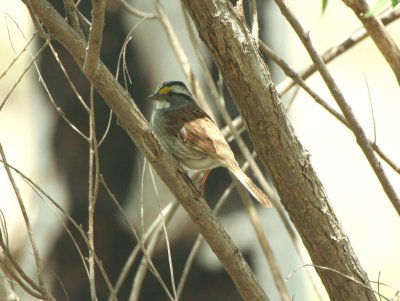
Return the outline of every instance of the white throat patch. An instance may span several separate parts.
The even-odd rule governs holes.
[[[170,107],[171,105],[168,101],[164,100],[157,100],[156,103],[155,107],[157,108],[155,109],[166,109]]]

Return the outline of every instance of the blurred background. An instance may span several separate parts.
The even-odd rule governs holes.
[[[33,36],[34,28],[28,11],[21,1],[0,1],[1,24],[0,93],[2,103],[6,101],[0,113],[0,140],[8,162],[36,183],[86,231],[88,211],[88,144],[56,111],[56,106],[62,110],[69,121],[85,135],[89,134],[89,119],[49,48],[44,49],[32,65],[32,59],[44,42],[36,36],[12,67],[7,69]],[[282,98],[285,105],[290,101],[288,115],[301,142],[309,152],[315,169],[325,187],[331,203],[369,279],[400,288],[400,220],[358,146],[352,133],[301,90],[292,89]],[[395,163],[400,164],[400,113],[399,86],[389,66],[370,40],[366,39],[329,64],[329,69],[370,139],[374,140]],[[110,70],[116,75],[120,52],[128,34],[132,29],[132,37],[126,48],[126,65],[131,81],[127,83],[128,91],[145,116],[150,119],[152,108],[146,97],[165,80],[187,80],[159,21],[137,17],[126,10],[118,0],[108,2],[101,58]],[[96,135],[101,138],[110,123],[107,137],[99,150],[100,170],[109,188],[138,232],[143,233],[159,214],[159,202],[164,206],[174,200],[163,183],[156,178],[154,183],[147,163],[114,118],[110,119],[110,112],[100,97],[95,95]],[[77,246],[87,257],[87,247],[77,231],[62,214],[14,172],[15,179],[30,218],[49,285],[57,300],[90,300],[89,282]],[[95,216],[95,239],[96,251],[113,284],[137,242],[105,188],[100,188]],[[309,34],[318,50],[322,52],[348,38],[361,25],[355,15],[339,1],[329,1],[326,11],[322,13],[320,0],[307,1],[287,1]],[[319,300],[304,268],[297,270],[303,264],[275,211],[257,207],[264,227],[283,276],[288,276],[287,285],[290,294],[298,300]],[[279,300],[273,279],[248,218],[237,194],[233,193],[218,216],[256,273],[271,300]],[[231,281],[209,248],[203,245],[190,273],[181,300],[241,300]],[[312,63],[305,50],[272,1],[260,0],[258,6],[261,38],[297,71]],[[4,168],[0,168],[0,208],[5,218],[12,251],[27,273],[35,277],[35,267],[26,229],[15,194]],[[179,280],[197,234],[195,227],[182,209],[178,209],[167,228],[175,277]],[[187,56],[194,75],[202,88],[218,124],[224,125],[205,85],[203,74],[189,38],[179,0],[160,1]],[[51,43],[84,101],[89,102],[89,85],[69,55],[58,43]],[[212,172],[206,186],[206,199],[212,207],[231,182],[229,175],[223,168]],[[165,293],[153,275],[149,272],[140,291],[140,300],[167,300]],[[165,239],[158,244],[154,258],[155,266],[170,288],[171,284]],[[315,91],[336,108],[335,104],[319,76],[315,74],[307,81]],[[120,300],[128,300],[140,260],[136,260],[119,294]],[[130,1],[132,6],[150,14],[156,11],[153,1]],[[400,193],[400,175],[382,163],[395,189]],[[97,276],[98,300],[106,300],[109,292],[102,278]],[[279,84],[286,78],[275,64],[269,63],[275,84]],[[387,28],[394,39],[400,43],[400,22],[396,21]],[[202,44],[203,53],[216,82],[219,74]],[[224,93],[227,108],[233,118],[238,114],[227,93]],[[90,2],[85,0],[79,6],[82,13],[90,19]],[[21,300],[33,300],[19,288],[14,287]],[[64,15],[63,1],[50,2]],[[392,289],[381,287],[380,291],[388,296],[395,294]],[[121,83],[126,81],[119,70]],[[244,135],[250,147],[251,141]],[[242,163],[239,153],[236,158]],[[76,238],[75,244],[70,235]]]

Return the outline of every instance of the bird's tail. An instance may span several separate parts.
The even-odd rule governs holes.
[[[272,207],[272,205],[269,199],[268,198],[254,183],[240,168],[236,163],[229,164],[227,167],[233,174],[242,184],[251,194],[262,206],[268,207]]]

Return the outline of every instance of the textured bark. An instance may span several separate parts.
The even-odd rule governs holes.
[[[229,1],[215,0],[184,0],[201,37],[208,47],[215,62],[224,76],[225,83],[245,122],[261,161],[269,167],[283,203],[309,252],[314,264],[334,269],[370,287],[368,279],[359,262],[328,201],[323,187],[311,165],[308,154],[297,139],[289,122],[277,94],[268,69],[259,54],[258,49],[248,30],[239,19]],[[377,300],[370,290],[331,271],[317,269],[331,300]]]

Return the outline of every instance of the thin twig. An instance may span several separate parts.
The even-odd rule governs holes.
[[[139,170],[142,170],[141,175],[140,190],[139,195],[139,199],[137,203],[137,207],[138,207],[137,211],[140,228],[140,236],[143,241],[145,229],[144,215],[144,206],[145,202],[144,193],[144,184],[145,180],[146,170],[149,165],[147,163],[147,158],[144,157],[143,164],[143,168],[140,168],[140,163],[138,158],[138,162]]]
[[[297,97],[300,90],[300,86],[296,86],[294,90],[290,96],[290,98],[288,100],[286,106],[285,104],[285,109],[288,113],[290,111],[292,106],[294,103]]]
[[[356,138],[359,145],[375,173],[389,199],[399,215],[400,215],[400,200],[394,188],[390,182],[378,159],[376,157],[372,147],[367,138],[361,126],[358,122],[350,107],[347,103],[344,97],[317,51],[313,45],[309,36],[304,30],[298,20],[287,6],[283,0],[275,0],[282,13],[291,25],[307,50],[312,60],[316,64],[321,75],[335,100],[342,111],[352,130]]]
[[[87,246],[90,247],[89,242],[87,236],[85,232],[80,225],[79,226],[67,211],[61,206],[48,194],[37,184],[18,169],[0,159],[0,163],[1,162],[6,165],[12,170],[18,174],[23,180],[29,184],[32,188],[39,196],[42,200],[42,195],[58,210],[63,214],[79,233]],[[113,289],[110,280],[102,266],[101,262],[94,252],[94,258],[99,269],[111,294],[113,294]],[[89,275],[87,267],[82,254],[77,244],[67,226],[63,223],[65,229],[69,235],[76,246],[80,256],[82,260],[83,265],[88,275]],[[23,271],[20,267],[19,271],[17,265],[16,268],[21,275],[23,274]],[[17,264],[15,262],[14,266]],[[30,277],[26,276],[28,279]]]
[[[41,286],[44,284],[41,271],[42,271],[41,265],[41,261],[36,243],[33,237],[33,233],[29,218],[24,204],[18,188],[11,172],[10,167],[9,169],[8,164],[1,142],[0,144],[0,153],[3,163],[5,169],[10,182],[12,186],[18,202],[22,213],[30,242],[35,260],[37,276]]]
[[[22,0],[22,2],[26,5],[31,17],[31,18],[38,33],[44,40],[50,40],[51,38],[51,36],[46,32],[41,23],[38,17],[35,13],[29,0]]]
[[[17,55],[11,62],[4,72],[0,75],[0,79],[2,79],[8,72],[12,67],[18,60],[21,56],[27,49],[30,44],[31,44],[34,39],[36,35],[37,34],[33,34],[29,40],[24,46],[20,52]],[[12,45],[11,41],[10,39],[10,42]]]
[[[400,84],[400,50],[393,39],[387,31],[381,20],[377,16],[373,15],[366,15],[370,10],[368,3],[364,0],[359,0],[355,1],[351,0],[342,0],[346,5],[350,7],[361,22],[367,30],[369,35],[392,69],[396,77],[399,84]]]
[[[14,83],[11,89],[6,95],[3,100],[0,106],[0,111],[2,110],[6,102],[15,89],[21,81],[23,77],[24,77],[26,73],[35,62],[38,57],[41,53],[47,46],[47,41],[37,52],[32,58],[25,68],[22,73]]]
[[[204,238],[200,235],[198,235],[194,243],[187,259],[180,279],[178,284],[177,291],[177,297],[180,301],[190,271],[194,262],[194,260],[198,253],[203,242],[204,242]],[[229,196],[232,192],[234,188],[234,184],[232,182],[225,190],[217,202],[213,210],[213,214],[217,215],[223,206],[226,202]],[[247,162],[241,167],[244,171],[250,166]]]
[[[10,279],[3,273],[3,269],[1,267],[1,258],[0,260],[0,300],[5,301],[19,301],[19,298],[13,289],[10,284]]]
[[[20,277],[22,275],[16,273],[6,265],[4,265],[4,267],[7,272],[13,280],[15,282],[28,294],[35,298],[39,299],[40,300],[47,298],[46,297],[45,295],[38,292],[33,289],[26,284],[24,282]],[[2,265],[3,263],[0,260],[0,262]],[[27,276],[26,276],[26,277],[30,278]]]
[[[326,64],[330,62],[356,45],[367,37],[368,37],[368,33],[364,27],[361,27],[352,34],[346,39],[340,43],[330,48],[324,52],[321,56]],[[400,16],[400,7],[399,7],[382,16],[381,20],[383,24],[387,25],[398,19]],[[288,78],[283,81],[277,85],[277,89],[282,96],[284,94],[297,82],[290,78]],[[306,79],[316,72],[317,68],[315,64],[313,64],[297,72],[302,78],[302,79]]]
[[[210,71],[208,69],[208,65],[204,57],[201,52],[200,47],[191,23],[189,15],[185,7],[183,2],[181,0],[181,8],[184,20],[191,44],[194,51],[202,69],[205,80],[214,99],[218,99],[219,96]],[[204,103],[204,100],[199,99],[200,105],[214,118],[214,114],[207,102]]]
[[[178,60],[184,74],[190,84],[192,88],[193,78],[194,78],[192,69],[188,58],[185,53],[181,44],[175,33],[171,23],[169,19],[164,10],[164,9],[159,0],[156,0],[155,3],[156,10],[159,16],[159,20],[161,24],[164,29],[169,42],[171,44],[172,48],[175,53],[176,57]]]
[[[13,20],[15,19],[7,13],[5,13],[5,22],[7,31],[8,39],[10,43],[12,50],[13,48],[14,53],[16,53],[16,48],[15,50],[14,44],[12,41],[10,30],[8,23],[8,18],[12,21],[17,28],[20,33],[21,33],[22,37],[26,40],[25,34],[24,34],[17,21]],[[29,43],[25,45],[25,49],[27,47]],[[34,33],[31,39],[35,36],[35,33]]]
[[[119,275],[114,287],[116,295],[118,293],[127,277],[130,270],[138,254],[141,249],[140,245],[138,243],[132,251],[125,263]],[[155,232],[159,230],[161,219],[160,215],[155,219],[144,234],[142,240],[144,245]],[[179,203],[176,200],[166,205],[162,211],[162,213],[165,217],[167,224],[169,220],[171,220],[176,211],[179,207]],[[107,185],[104,181],[103,177],[101,176],[100,182],[103,186],[109,195],[112,194]],[[111,294],[107,301],[112,301]],[[125,221],[129,226],[129,221],[125,220]],[[115,202],[115,198],[111,198]]]
[[[5,170],[15,193],[21,212],[23,216],[29,239],[32,249],[35,261],[36,267],[36,273],[39,283],[41,290],[46,296],[46,297],[50,297],[50,295],[46,288],[44,284],[42,270],[41,261],[36,243],[36,241],[34,240],[32,228],[27,212],[18,188],[12,174],[7,161],[7,160],[2,146],[0,142],[0,154],[2,159]]]
[[[280,66],[284,73],[307,92],[314,100],[339,121],[349,129],[351,130],[350,126],[348,122],[344,116],[338,112],[324,100],[305,82],[300,75],[293,70],[290,66],[262,41],[260,41],[260,49],[263,54],[267,56]],[[374,141],[368,140],[375,152],[395,171],[400,174],[400,167],[384,153]]]
[[[9,282],[10,280],[10,278],[9,280],[0,268],[0,300],[5,301],[18,301],[20,300],[18,296],[13,289]]]
[[[256,234],[259,243],[270,268],[271,273],[272,275],[281,300],[286,301],[290,301],[291,299],[289,292],[284,279],[281,273],[275,256],[266,236],[263,228],[261,224],[260,218],[255,207],[253,203],[244,189],[237,180],[233,179],[237,190],[240,196],[248,215],[251,223]]]
[[[106,4],[106,0],[92,0],[92,19],[87,49],[86,50],[86,54],[85,61],[83,66],[83,70],[85,74],[92,75],[96,71],[100,57],[100,52],[102,43],[104,23]]]
[[[126,61],[122,59],[125,54],[128,43],[131,41],[133,34],[133,33],[139,26],[142,22],[146,20],[146,17],[144,17],[138,21],[131,29],[126,36],[118,56],[116,73],[115,77],[118,81],[120,70],[120,66],[122,61],[124,62]],[[125,87],[127,90],[127,85],[125,81]]]
[[[107,137],[110,130],[112,121],[113,113],[111,109],[110,108],[109,116],[106,129],[105,130],[103,135],[99,141],[98,144],[99,149],[100,147]]]
[[[178,62],[181,67],[186,79],[193,91],[196,96],[197,100],[200,104],[208,113],[212,112],[206,100],[205,99],[204,94],[197,79],[194,76],[192,68],[188,58],[172,26],[170,21],[161,4],[159,0],[155,0],[155,5],[157,12],[159,16],[159,20],[161,24],[164,29],[169,43],[174,52],[176,59],[177,57]]]
[[[372,146],[376,153],[395,171],[399,174],[400,174],[400,166],[396,163],[387,155],[383,151],[376,143],[372,143]]]
[[[368,98],[370,106],[372,120],[373,128],[373,137],[374,137],[372,142],[369,142],[373,145],[376,144],[377,139],[376,135],[376,126],[374,110],[373,106],[371,93],[368,81],[366,76],[364,73],[364,78],[366,86],[368,93]]]
[[[312,264],[305,264],[291,272],[286,278],[286,280],[289,280],[296,272],[305,267],[312,267],[316,269],[324,270],[333,272],[357,284],[371,291],[376,294],[380,294],[377,291],[373,290],[370,286],[366,285],[363,283],[354,278],[343,273],[339,271],[328,267]],[[385,300],[390,301],[389,299],[384,296],[381,295]]]
[[[381,273],[379,270],[378,277],[378,294],[380,301],[382,301],[382,300],[380,292],[380,279]]]
[[[89,149],[89,186],[88,193],[89,191],[88,200],[88,230],[89,252],[89,256],[88,260],[89,264],[89,277],[90,289],[92,301],[97,301],[95,279],[95,267],[94,252],[95,248],[94,243],[94,216],[97,199],[99,180],[99,167],[98,148],[96,135],[95,118],[94,95],[94,90],[92,85],[90,88],[90,103],[89,126],[90,130]]]
[[[39,68],[36,63],[35,61],[34,64],[39,77],[39,81],[42,85],[51,103],[57,112],[71,128],[83,138],[87,141],[89,138],[85,136],[85,134],[78,129],[67,117],[63,110],[57,105],[49,90],[45,81],[43,78]],[[42,48],[46,46],[50,43],[50,41],[46,41]]]
[[[249,0],[249,4],[251,23],[251,33],[253,38],[256,44],[257,43],[258,45],[259,37],[259,25],[258,20],[257,5],[256,0]]]
[[[1,240],[3,240],[6,246],[9,246],[9,238],[7,226],[5,217],[3,212],[0,208],[0,230]]]
[[[0,246],[5,257],[0,259],[1,264],[18,284],[20,284],[23,289],[27,288],[27,292],[33,295],[32,292],[38,295],[41,295],[42,298],[45,297],[45,293],[42,288],[31,279],[24,271],[21,267],[16,261],[12,255],[7,244],[5,243],[2,232],[0,232]],[[6,264],[10,262],[13,267],[13,269]],[[18,275],[12,270],[15,269]]]
[[[66,79],[82,106],[88,114],[90,111],[90,109],[83,99],[76,87],[74,83],[72,81],[68,73],[64,67],[64,65],[59,58],[58,54],[55,50],[51,42],[49,44],[49,48],[50,48],[53,54],[53,56],[58,64]],[[38,72],[40,72],[39,69]]]
[[[397,288],[391,285],[385,284],[387,283],[380,282],[379,278],[379,274],[378,276],[378,280],[377,281],[371,280],[370,281],[370,282],[378,285],[379,286],[383,286],[391,289],[395,291],[396,292],[400,293],[400,292],[399,288]],[[399,299],[395,299],[396,301]],[[390,300],[393,301],[395,300]]]
[[[155,182],[154,176],[150,168],[150,174],[155,191],[159,206],[159,223],[158,227],[152,236],[147,248],[148,255],[152,257],[154,255],[157,246],[160,241],[161,235],[164,233],[167,249],[169,266],[170,270],[170,275],[174,297],[174,300],[178,301],[176,290],[172,259],[170,248],[170,244],[167,231],[166,226],[172,218],[172,213],[165,216],[163,214],[157,188]],[[143,257],[136,272],[132,287],[130,296],[128,301],[138,301],[143,283],[149,266],[148,265],[145,257]],[[144,164],[146,166],[146,159]]]
[[[158,19],[158,15],[157,14],[142,12],[141,10],[137,9],[124,0],[119,0],[120,2],[129,13],[140,18],[145,18],[143,19],[151,20]]]
[[[166,227],[166,220],[163,215],[162,212],[162,208],[159,194],[158,193],[157,187],[152,169],[150,167],[150,174],[152,181],[153,185],[155,189],[156,196],[158,203],[161,220],[162,229],[165,237],[165,243],[166,243],[168,259],[170,274],[172,288],[175,300],[178,301],[177,296],[176,289],[174,272],[172,258],[171,251],[170,242],[168,234]],[[155,242],[154,247],[155,249],[156,244]]]
[[[69,23],[72,27],[74,29],[80,34],[83,39],[84,37],[84,35],[80,25],[78,14],[77,12],[78,10],[75,5],[73,0],[63,0],[64,6],[68,20]]]
[[[170,300],[174,300],[174,299],[165,283],[155,267],[153,262],[146,249],[143,242],[140,238],[131,222],[121,206],[115,196],[111,191],[106,184],[103,177],[101,176],[100,180],[103,186],[106,190],[109,196],[114,203],[121,214],[125,222],[129,227],[133,236],[137,242],[140,249],[143,253],[144,257],[145,257],[150,270],[152,272],[156,279],[160,284],[167,296]]]

